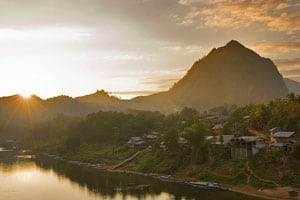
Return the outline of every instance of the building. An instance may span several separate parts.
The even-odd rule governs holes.
[[[295,134],[295,132],[289,132],[280,131],[273,133],[271,131],[270,137],[271,135],[271,143],[272,141],[271,147],[272,149],[285,150],[290,150],[292,146],[296,141]]]
[[[188,142],[185,138],[179,137],[178,142],[180,145],[184,145],[188,143]]]
[[[276,144],[277,143],[295,143],[296,141],[295,136],[295,132],[286,132],[281,131],[277,132],[276,131],[273,135],[272,133],[272,137]]]
[[[146,143],[141,137],[131,137],[129,141],[126,143],[128,144],[132,147],[134,148],[139,147],[144,147]]]
[[[154,140],[158,138],[160,136],[153,134],[147,134],[143,135],[143,138],[147,140]]]
[[[206,140],[209,140],[212,145],[215,145],[228,146],[233,138],[234,138],[234,135],[221,135],[223,136],[218,135],[216,136],[206,136]],[[223,139],[220,138],[224,137],[223,138]]]
[[[212,129],[215,133],[220,132],[223,128],[223,124],[219,123],[221,124],[217,124],[212,127]]]
[[[234,137],[230,142],[230,150],[231,158],[233,159],[246,160],[253,156],[254,155],[261,149],[265,147],[264,141],[263,138],[262,138],[255,136],[243,136],[241,137]]]

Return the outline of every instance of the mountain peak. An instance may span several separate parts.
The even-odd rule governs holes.
[[[219,48],[214,48],[209,52],[208,57],[211,57],[216,60],[215,55],[221,55],[229,58],[230,56],[228,57],[228,54],[230,54],[235,57],[237,56],[240,57],[243,55],[250,56],[248,55],[257,56],[259,55],[253,51],[254,50],[249,49],[242,44],[236,40],[230,40],[225,46],[217,47]]]
[[[226,47],[241,47],[245,48],[245,46],[244,46],[239,42],[235,40],[232,40],[228,42],[225,46]]]
[[[195,63],[185,76],[174,85],[169,91],[172,95],[178,104],[190,107],[201,109],[211,108],[226,103],[230,104],[243,105],[254,103],[264,103],[270,100],[283,97],[287,94],[287,89],[284,83],[281,75],[274,64],[268,59],[262,57],[252,50],[244,46],[236,40],[232,40],[224,46],[214,49],[206,56]]]

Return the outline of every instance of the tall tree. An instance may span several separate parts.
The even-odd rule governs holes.
[[[210,130],[210,126],[208,122],[199,121],[199,119],[195,119],[194,122],[191,127],[185,128],[183,132],[182,133],[182,137],[184,137],[190,143],[192,150],[192,157],[193,161],[199,164],[200,164],[206,161],[208,154],[208,147],[207,143],[205,139],[205,136],[211,134]]]

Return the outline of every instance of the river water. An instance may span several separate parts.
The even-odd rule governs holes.
[[[105,200],[131,200],[142,199],[148,200],[152,199],[159,200],[167,200],[172,199],[176,200],[203,199],[221,199],[236,200],[240,199],[247,200],[258,199],[232,192],[201,190],[177,183],[166,182],[153,178],[145,176],[127,174],[113,173],[66,163],[62,161],[53,160],[46,157],[37,157],[35,160],[28,157],[17,156],[14,152],[6,151],[0,151],[0,200]]]

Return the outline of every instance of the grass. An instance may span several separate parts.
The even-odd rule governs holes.
[[[259,180],[253,176],[252,177],[251,175],[249,184],[254,187],[257,188],[261,188],[268,189],[275,188],[276,186],[276,185],[271,183],[265,182]]]
[[[235,175],[237,176],[224,176],[210,172],[211,171],[203,171],[199,173],[197,177],[200,180],[214,182],[220,183],[223,184],[238,185],[242,185],[246,183],[247,178],[246,174],[242,173],[238,174]]]
[[[95,145],[82,145],[75,151],[77,152],[69,152],[64,155],[67,159],[83,161],[83,162],[96,163],[104,163],[108,165],[114,165],[120,162],[129,157],[136,152],[136,150],[128,147],[127,145],[103,145],[99,146]]]
[[[169,153],[162,150],[158,150],[154,151],[147,151],[143,153],[138,157],[134,163],[135,167],[131,168],[141,172],[150,173],[154,173],[169,174],[173,173],[177,170],[181,163],[181,159],[179,158],[180,156],[173,155]]]

